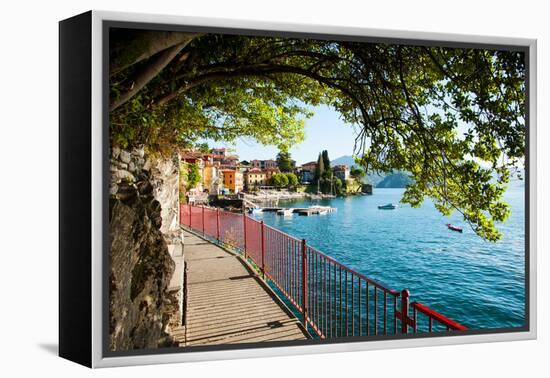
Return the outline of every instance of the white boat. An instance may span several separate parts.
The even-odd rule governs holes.
[[[261,213],[263,212],[262,208],[250,208],[249,211],[250,214],[256,214]]]
[[[279,215],[288,216],[292,216],[294,210],[290,208],[285,208],[287,209],[281,209],[277,211],[278,216]]]

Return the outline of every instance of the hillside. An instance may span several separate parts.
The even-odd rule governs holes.
[[[376,185],[377,188],[403,188],[412,182],[408,175],[402,172],[397,172],[387,176]]]
[[[331,161],[331,165],[333,166],[343,164],[347,165],[351,168],[352,166],[357,165],[353,157],[349,155],[345,155],[347,156],[342,156],[335,159]]]

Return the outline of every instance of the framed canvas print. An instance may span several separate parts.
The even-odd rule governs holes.
[[[536,108],[536,44],[535,40],[227,20],[92,11],[60,22],[60,356],[88,366],[100,367],[432,345],[536,338]]]

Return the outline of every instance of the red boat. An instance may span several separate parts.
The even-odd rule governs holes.
[[[446,225],[450,230],[462,233],[463,231],[463,229],[457,226],[455,226],[451,224],[448,224]]]

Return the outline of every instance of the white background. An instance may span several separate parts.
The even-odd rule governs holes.
[[[92,371],[56,357],[57,340],[58,154],[58,21],[89,9],[125,11],[338,25],[409,30],[537,38],[539,42],[538,76],[539,80],[538,107],[539,157],[539,211],[543,213],[544,188],[548,188],[547,166],[549,153],[547,120],[548,90],[550,86],[545,70],[549,52],[545,48],[550,39],[548,24],[549,11],[544,8],[544,1],[503,1],[464,0],[452,2],[431,1],[320,1],[279,0],[273,1],[190,1],[138,0],[108,1],[21,1],[3,1],[1,6],[0,113],[0,155],[0,268],[0,376],[114,377],[120,376],[147,377],[168,375],[188,377],[307,376],[353,377],[405,376],[412,377],[543,376],[549,373],[548,294],[549,272],[543,255],[548,241],[547,222],[539,215],[538,285],[539,291],[539,340],[531,341],[317,355],[110,369]]]

